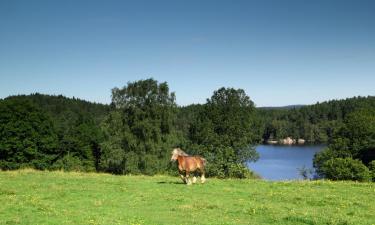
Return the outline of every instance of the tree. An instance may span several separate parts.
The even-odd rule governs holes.
[[[373,160],[375,160],[375,108],[370,109],[361,109],[349,114],[345,122],[345,126],[341,129],[337,135],[338,137],[342,137],[348,140],[347,143],[348,143],[347,148],[352,153],[353,158],[357,158],[367,164]]]
[[[57,135],[58,143],[56,149],[56,157],[50,162],[49,169],[79,170],[86,171],[92,171],[97,170],[100,159],[101,152],[99,143],[101,142],[102,136],[99,124],[111,108],[107,105],[92,103],[75,98],[67,98],[61,95],[57,96],[44,95],[36,93],[37,94],[13,96],[7,97],[3,102],[11,102],[15,101],[22,102],[28,102],[49,117],[50,122],[53,123],[50,127],[54,130],[54,135]]]
[[[101,154],[99,144],[102,139],[102,134],[98,125],[96,125],[93,118],[88,114],[81,112],[73,115],[66,120],[67,122],[63,124],[60,124],[59,137],[60,145],[59,143],[60,160],[56,162],[53,167],[54,169],[75,170],[87,171],[94,171],[99,169],[98,166]]]
[[[257,110],[259,115],[262,119],[264,125],[263,128],[263,137],[265,141],[269,139],[277,139],[284,138],[288,136],[295,139],[302,138],[311,143],[330,143],[349,115],[358,110],[359,109],[375,109],[375,96],[369,96],[367,97],[357,97],[340,100],[334,100],[301,107],[261,108]]]
[[[208,160],[209,169],[208,173],[215,176],[228,177],[232,176],[241,177],[245,176],[244,171],[249,171],[246,169],[245,163],[249,161],[253,161],[257,160],[258,156],[253,145],[260,141],[261,133],[259,131],[260,124],[255,112],[255,108],[254,104],[242,89],[225,88],[221,88],[213,93],[213,95],[207,102],[203,109],[197,117],[197,119],[191,128],[189,137],[193,144],[189,147],[196,153],[204,155]]]
[[[51,163],[58,155],[58,140],[53,123],[49,115],[34,105],[31,101],[20,99],[8,99],[0,102],[0,169],[16,169],[22,167],[33,167],[39,169],[45,169],[49,167]]]
[[[314,156],[314,166],[317,170],[319,176],[335,179],[346,179],[352,177],[357,180],[357,178],[352,175],[348,174],[345,177],[341,171],[337,178],[333,174],[338,171],[333,167],[340,165],[354,165],[349,159],[357,159],[363,166],[368,165],[371,161],[375,160],[375,110],[370,108],[371,109],[360,109],[347,115],[343,125],[334,136],[334,137],[326,150],[318,153]],[[361,168],[356,161],[354,168]],[[345,172],[355,173],[353,171],[343,170]],[[342,161],[341,159],[345,159],[347,161]]]
[[[102,150],[101,169],[111,172],[123,174],[126,173],[136,173],[152,174],[164,172],[168,164],[171,149],[175,145],[177,141],[174,129],[174,124],[176,112],[175,97],[174,93],[170,93],[167,83],[159,83],[152,79],[147,79],[129,83],[121,89],[115,87],[112,91],[112,105],[114,109],[101,125],[107,139],[101,144]]]

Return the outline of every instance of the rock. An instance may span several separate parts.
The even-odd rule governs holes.
[[[284,139],[282,139],[280,140],[280,144],[291,145],[294,143],[295,143],[295,139],[293,140],[292,138],[288,137]]]
[[[300,138],[299,138],[297,142],[299,144],[304,144],[305,142],[305,140]]]
[[[267,144],[277,144],[278,142],[279,141],[271,140],[267,140]]]

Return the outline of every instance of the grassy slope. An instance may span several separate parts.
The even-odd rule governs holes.
[[[180,184],[180,180],[176,177],[157,176],[153,177],[139,176],[116,176],[101,174],[67,173],[59,172],[38,172],[30,170],[8,172],[0,172],[0,224],[357,224],[375,224],[375,183],[335,182],[320,181],[308,182],[270,182],[258,180],[228,180],[208,179],[207,184],[188,186]]]

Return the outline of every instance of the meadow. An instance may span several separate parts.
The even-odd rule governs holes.
[[[371,225],[375,223],[375,183],[316,181],[294,181],[274,182],[261,180],[215,179],[208,179],[206,184],[196,184],[191,186],[183,185],[179,178],[167,176],[118,176],[106,174],[67,172],[47,172],[31,170],[0,171],[0,224],[287,224],[335,224],[339,225],[350,224],[356,225],[363,224]]]

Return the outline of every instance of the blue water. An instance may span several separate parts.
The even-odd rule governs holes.
[[[326,146],[318,145],[306,145],[300,146],[294,145],[290,146],[282,145],[260,145],[256,147],[256,149],[260,156],[259,160],[256,162],[248,163],[248,167],[254,171],[258,174],[263,178],[269,180],[280,180],[303,179],[299,172],[297,168],[301,168],[304,166],[309,169],[313,169],[313,158],[315,153],[322,150]]]

